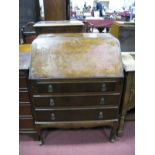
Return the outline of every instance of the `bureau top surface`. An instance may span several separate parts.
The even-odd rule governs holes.
[[[110,34],[104,34],[82,33],[69,33],[67,34],[47,34],[38,36],[32,43],[32,50],[31,48],[32,53],[30,71],[30,79],[35,79],[68,78],[86,78],[119,77],[123,77],[123,72],[119,41]]]

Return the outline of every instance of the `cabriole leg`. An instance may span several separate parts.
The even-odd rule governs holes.
[[[118,126],[118,122],[114,122],[111,130],[110,137],[110,142],[113,142],[111,143],[115,142],[116,139],[116,135]]]
[[[43,133],[42,129],[38,129],[38,143],[39,145],[43,145],[43,134],[41,133]]]

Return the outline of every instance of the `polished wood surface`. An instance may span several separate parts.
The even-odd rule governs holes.
[[[70,106],[74,107],[79,106],[90,106],[99,105],[97,106],[106,105],[113,105],[113,106],[118,104],[119,100],[119,93],[115,93],[111,94],[112,93],[106,94],[107,93],[95,94],[90,94],[86,93],[88,94],[84,94],[76,95],[78,94],[62,95],[34,95],[34,103],[36,108],[42,108],[51,107],[49,108],[58,107],[65,107]]]
[[[120,86],[121,81],[120,79],[113,78],[113,79],[109,80],[111,79],[103,80],[104,79],[99,80],[89,79],[90,80],[84,79],[80,79],[80,81],[71,79],[65,80],[65,84],[63,80],[56,81],[52,80],[37,80],[32,83],[35,89],[33,91],[36,93],[41,93],[39,94],[45,93],[49,94],[54,93],[61,93],[65,92],[70,93],[77,92],[81,93],[79,92],[120,92],[121,87]]]
[[[31,109],[31,105],[29,104],[20,104],[19,109],[19,115],[32,115]]]
[[[18,103],[25,103],[26,105],[26,103],[30,104],[29,95],[29,94],[28,90],[20,90],[19,95],[19,100],[20,102]]]
[[[80,33],[84,31],[84,24],[80,21],[76,20],[74,21],[66,20],[61,20],[57,21],[43,21],[37,22],[34,26],[35,30],[38,36],[40,34],[53,33]]]
[[[94,78],[116,78],[123,77],[123,68],[121,58],[120,48],[118,40],[110,34],[106,34],[94,33],[96,34],[88,33],[65,33],[61,34],[46,34],[38,36],[32,43],[32,54],[30,75],[30,79],[71,79],[92,78],[94,81]],[[111,81],[106,83],[110,91],[114,87]],[[93,87],[92,83],[89,87]],[[80,84],[77,85],[80,86]]]
[[[84,30],[84,26],[68,26],[58,27],[54,26],[56,27],[39,27],[41,28],[37,27],[35,28],[37,35],[41,34],[50,33],[67,33],[71,32],[72,33],[77,33],[85,31]]]
[[[21,61],[19,68],[23,68],[21,69],[19,69],[19,133],[22,134],[26,134],[31,136],[36,140],[38,140],[38,136],[37,131],[34,126],[33,120],[31,107],[30,100],[28,85],[28,78],[29,72],[28,67],[29,69],[29,63],[28,65],[24,65],[28,63],[24,61],[23,61],[24,63],[23,65]],[[19,46],[19,50],[22,54],[19,56],[23,57],[19,59],[20,61],[23,60],[24,60],[24,55],[27,56],[28,52],[30,52],[30,50],[31,46],[28,44],[26,45],[21,45]],[[26,61],[30,59],[25,59]]]
[[[33,119],[32,114],[30,100],[28,86],[28,70],[19,70],[19,133],[22,134],[26,134],[32,136],[36,141],[38,137],[37,135],[38,135],[33,123]]]
[[[22,129],[29,130],[34,130],[33,119],[31,116],[27,117],[29,116],[25,117],[20,117],[19,120],[19,125],[20,131],[21,129],[24,130]]]
[[[45,20],[66,20],[68,17],[68,10],[65,9],[68,9],[67,4],[68,6],[68,1],[64,0],[44,0],[44,8],[45,16]]]
[[[124,128],[125,120],[128,119],[128,111],[130,116],[129,119],[130,119],[134,120],[135,106],[135,52],[122,52],[122,60],[124,68],[125,75],[123,91],[123,94],[121,102],[120,120],[118,131],[118,135],[121,136],[123,134]],[[132,112],[132,116],[131,114]]]
[[[122,93],[123,83],[123,67],[121,61],[120,48],[117,40],[111,34],[97,34],[69,33],[67,34],[51,34],[41,35],[32,43],[32,50],[31,65],[29,79],[29,87],[35,126],[37,128],[39,136],[41,142],[43,142],[43,137],[42,133],[43,129],[48,127],[51,128],[55,125],[60,127],[66,124],[66,128],[70,128],[75,125],[76,122],[84,122],[75,126],[78,128],[83,127],[88,125],[95,126],[107,125],[111,127],[111,132],[109,137],[112,142],[115,140],[116,132],[118,128],[119,122],[120,102]],[[96,123],[93,125],[93,121],[101,121],[101,123]]]
[[[115,140],[116,132],[118,127],[119,119],[119,109],[122,91],[123,81],[119,77],[118,82],[119,88],[114,91],[109,90],[109,85],[107,85],[107,89],[102,92],[101,86],[98,92],[95,91],[98,89],[98,85],[101,85],[100,81],[104,82],[104,79],[100,79],[96,80],[92,79],[87,79],[89,82],[78,79],[74,80],[75,83],[77,84],[76,87],[71,87],[70,84],[74,84],[73,81],[63,80],[63,82],[58,80],[51,80],[55,83],[59,83],[60,88],[63,88],[63,83],[67,89],[60,89],[58,91],[48,92],[48,89],[46,89],[42,92],[36,90],[41,81],[42,85],[41,89],[42,88],[46,87],[46,80],[39,80],[39,82],[36,80],[30,80],[30,90],[32,107],[35,121],[35,125],[38,130],[39,136],[41,141],[43,142],[42,132],[43,128],[61,127],[66,128],[72,128],[72,127],[76,128],[94,126],[92,127],[106,125],[112,127],[111,131],[110,140],[113,141]],[[92,123],[97,121],[103,121],[100,123]],[[109,82],[116,80],[114,79],[109,79]],[[78,89],[82,87],[88,89]],[[95,83],[96,87],[92,85]],[[81,121],[81,124],[77,123]],[[68,123],[72,121],[74,123]],[[92,122],[89,123],[89,121],[93,121]],[[113,87],[116,88],[118,87]]]
[[[65,108],[57,109],[59,108],[51,109],[35,109],[35,120],[38,121],[48,122],[57,121],[55,122],[64,121],[79,121],[100,120],[105,120],[109,119],[109,120],[113,119],[117,119],[118,112],[118,108],[106,108],[98,107],[100,108],[95,107],[91,108],[90,107],[82,108],[76,108],[72,109],[68,107],[69,108]]]
[[[135,108],[135,73],[134,71],[132,72],[126,72],[125,75],[124,85],[123,92],[121,107],[120,118],[120,122],[118,130],[118,135],[121,136],[123,134],[124,128],[125,119],[127,115],[127,112],[132,109]]]

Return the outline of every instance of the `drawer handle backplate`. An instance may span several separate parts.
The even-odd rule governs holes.
[[[54,99],[51,98],[50,101],[49,105],[50,103],[50,106],[54,106],[55,104]]]
[[[56,118],[54,113],[51,113],[51,119],[53,122]]]
[[[100,111],[98,115],[98,119],[103,119],[103,112]]]
[[[100,100],[100,104],[103,105],[105,104],[105,100],[103,96]]]
[[[106,91],[106,84],[104,83],[103,82],[101,90],[104,91]]]
[[[52,85],[48,85],[48,91],[49,93],[53,92],[53,86]]]

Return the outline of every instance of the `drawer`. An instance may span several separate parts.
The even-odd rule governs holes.
[[[25,90],[21,91],[20,89],[19,94],[19,102],[22,103],[22,102],[26,103],[30,103],[29,95],[28,90]]]
[[[19,128],[22,129],[33,129],[34,128],[33,124],[33,120],[31,116],[30,118],[20,118],[19,121]]]
[[[35,113],[35,120],[38,121],[43,121],[47,122],[56,121],[73,121],[90,120],[103,120],[108,119],[108,120],[112,119],[116,119],[118,116],[118,108],[102,108],[94,109],[96,108],[86,109],[71,109],[67,108],[63,110],[62,109],[60,110],[36,110]]]
[[[19,77],[23,77],[27,78],[28,76],[28,70],[19,70]]]
[[[23,77],[20,77],[19,80],[19,89],[27,88],[28,87],[27,78]]]
[[[33,89],[34,93],[65,93],[82,92],[120,92],[121,82],[119,81],[115,81],[115,80],[113,81],[108,81],[90,82],[83,82],[81,81],[77,83],[68,82],[64,83],[59,83],[47,82],[41,81],[37,82],[33,85]]]
[[[31,105],[29,104],[20,104],[19,109],[19,115],[31,115],[32,114],[31,109]]]
[[[107,105],[119,105],[120,95],[118,94],[105,94],[107,95],[103,94],[105,95],[85,95],[73,96],[69,96],[49,95],[51,96],[46,95],[42,96],[38,95],[34,95],[33,98],[33,102],[35,107],[45,108],[46,107],[57,107],[78,106],[89,106],[102,105],[100,106]]]

